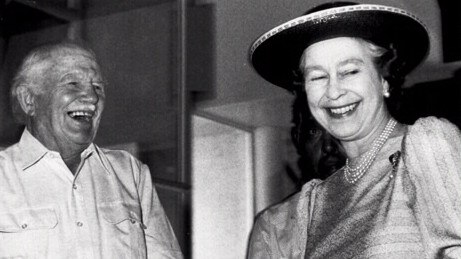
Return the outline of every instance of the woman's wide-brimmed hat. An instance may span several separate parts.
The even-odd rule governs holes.
[[[395,7],[367,4],[341,3],[342,6],[322,9],[322,6],[313,9],[315,11],[294,19],[274,28],[261,36],[252,44],[250,51],[250,61],[257,72],[265,79],[273,84],[291,91],[294,89],[295,73],[299,68],[300,59],[305,49],[312,44],[320,41],[338,37],[359,37],[370,41],[380,46],[395,49],[397,56],[396,62],[400,62],[400,73],[406,75],[422,62],[428,53],[430,43],[428,32],[425,25],[414,15],[404,10]]]

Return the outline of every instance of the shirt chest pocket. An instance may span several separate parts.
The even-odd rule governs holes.
[[[50,208],[31,208],[27,209],[17,210],[6,213],[0,212],[0,255],[7,257],[36,257],[44,254],[53,244],[53,231],[59,223],[54,209]]]
[[[110,252],[117,256],[113,258],[117,258],[122,255],[132,258],[146,258],[146,249],[144,233],[145,226],[142,221],[140,206],[123,203],[112,203],[108,204],[103,204],[97,207],[102,217],[102,231],[112,238],[104,241],[108,243],[104,247],[110,247],[111,251]]]

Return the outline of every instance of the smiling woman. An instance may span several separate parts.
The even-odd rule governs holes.
[[[279,26],[260,37],[251,47],[250,58],[255,70],[265,79],[296,94],[305,93],[307,108],[315,119],[327,132],[340,142],[347,158],[344,166],[323,180],[314,179],[303,186],[301,192],[262,213],[255,223],[250,241],[249,258],[424,258],[456,258],[461,256],[461,212],[459,208],[461,176],[461,162],[458,151],[461,147],[461,135],[458,129],[446,121],[434,118],[422,118],[413,125],[405,125],[395,120],[391,114],[387,99],[400,87],[405,76],[426,57],[429,47],[429,37],[426,28],[417,17],[402,9],[386,6],[337,2],[315,8],[309,13]]]
[[[304,73],[305,82],[304,87],[307,95],[309,108],[317,121],[335,137],[343,141],[343,145],[353,145],[359,141],[364,143],[358,147],[352,147],[348,150],[357,150],[355,154],[348,154],[354,158],[364,151],[360,147],[367,147],[380,133],[389,119],[384,102],[383,93],[389,92],[389,85],[378,72],[374,59],[363,42],[353,38],[342,37],[323,41],[313,44],[306,49],[301,59],[301,69]]]

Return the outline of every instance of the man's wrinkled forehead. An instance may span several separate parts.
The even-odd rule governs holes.
[[[92,53],[87,51],[83,49],[71,48],[62,48],[52,52],[50,54],[46,59],[48,63],[54,64],[58,63],[75,62],[81,62],[83,61],[88,63],[88,62],[92,63],[92,66],[99,68],[95,57]]]
[[[97,74],[100,76],[100,69],[98,65],[94,55],[90,52],[83,49],[77,48],[70,48],[66,47],[57,49],[51,52],[45,57],[43,61],[37,64],[37,70],[48,73],[53,74],[61,72],[67,69],[72,66],[76,66],[83,67],[89,72]]]

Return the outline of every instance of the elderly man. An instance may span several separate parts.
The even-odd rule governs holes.
[[[71,43],[61,43],[38,47],[26,57],[13,81],[12,98],[14,110],[19,111],[26,127],[19,142],[0,153],[0,258],[183,258],[171,227],[152,184],[149,169],[126,152],[101,149],[93,143],[104,106],[105,94],[105,83],[93,52],[81,46]]]

